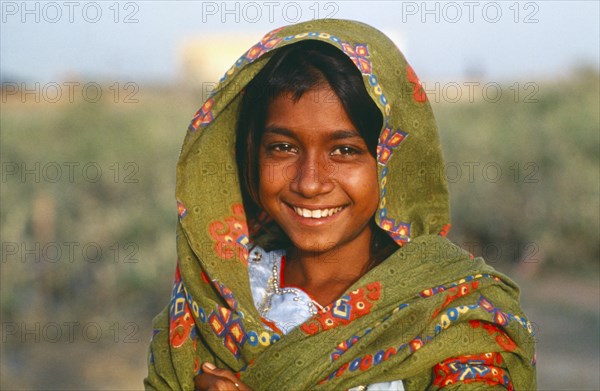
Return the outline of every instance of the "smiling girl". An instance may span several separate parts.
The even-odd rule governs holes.
[[[193,119],[183,147],[177,171],[178,223],[178,263],[171,303],[155,320],[146,389],[252,390],[363,389],[376,390],[471,389],[535,389],[534,349],[530,326],[518,306],[518,288],[510,280],[444,238],[449,226],[448,198],[437,131],[430,106],[415,74],[393,43],[378,31],[361,23],[338,20],[316,20],[272,31],[237,61]]]

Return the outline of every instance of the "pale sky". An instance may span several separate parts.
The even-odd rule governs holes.
[[[383,31],[395,41],[424,81],[461,79],[471,72],[479,73],[483,79],[497,81],[536,80],[567,76],[577,65],[586,64],[599,67],[599,1],[587,1],[342,1],[308,1],[286,2],[273,1],[233,2],[211,1],[198,2],[186,1],[171,2],[163,1],[72,1],[41,2],[1,1],[2,20],[0,25],[1,71],[3,81],[51,82],[64,80],[65,75],[77,75],[86,80],[124,80],[142,83],[150,81],[165,82],[176,80],[180,72],[179,53],[183,41],[193,39],[205,42],[205,56],[216,56],[222,48],[218,37],[222,35],[235,36],[241,47],[248,48],[270,30],[290,23],[328,16],[365,22]],[[242,53],[231,54],[231,64]]]

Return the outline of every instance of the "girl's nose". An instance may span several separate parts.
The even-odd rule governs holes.
[[[294,164],[294,169],[287,170],[289,173],[291,182],[290,184],[291,190],[301,195],[306,198],[310,198],[329,193],[335,186],[332,175],[336,169],[331,162],[313,157],[305,156]]]

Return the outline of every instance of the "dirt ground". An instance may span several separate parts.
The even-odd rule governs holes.
[[[524,309],[531,321],[535,323],[537,348],[538,384],[539,390],[600,390],[600,283],[597,278],[575,278],[556,275],[549,277],[541,277],[534,279],[520,279],[515,276],[522,290],[521,296]]]

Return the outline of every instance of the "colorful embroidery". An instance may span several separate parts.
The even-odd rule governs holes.
[[[228,217],[223,221],[215,221],[210,224],[209,229],[210,234],[216,242],[214,247],[218,256],[223,259],[230,259],[236,256],[246,264],[248,257],[247,244],[249,243],[248,230],[246,224],[244,210],[242,204],[234,204],[232,208],[233,215]]]
[[[232,291],[224,285],[216,280],[213,280],[213,284],[217,289],[220,294],[225,300],[228,304],[231,311],[236,312],[237,312],[238,305],[237,301],[234,297],[234,295]]]
[[[467,305],[463,306],[459,306],[450,308],[444,311],[444,313],[440,316],[439,323],[435,325],[434,331],[434,335],[438,334],[443,330],[449,328],[452,323],[457,321],[460,316],[472,310],[476,310],[480,307],[477,305]]]
[[[353,337],[336,345],[335,350],[330,356],[331,357],[331,361],[334,361],[340,357],[346,351],[357,342],[361,338],[358,336],[353,336]]]
[[[279,28],[268,33],[255,45],[248,50],[242,57],[249,63],[253,62],[267,52],[271,50],[283,40],[281,38],[273,37],[282,28]]]
[[[414,352],[418,350],[422,347],[423,347],[425,343],[426,342],[427,342],[432,339],[431,338],[427,339],[428,340],[424,342],[422,338],[420,337],[415,337],[409,344],[411,353],[412,352]]]
[[[491,303],[488,299],[481,295],[478,303],[480,307],[490,313],[494,314],[493,318],[495,323],[501,326],[506,326],[509,321],[515,321],[519,323],[528,333],[533,335],[533,328],[530,322],[526,318],[517,316],[513,314],[502,311]]]
[[[357,358],[350,362],[343,365],[328,376],[320,381],[319,384],[322,384],[336,377],[342,376],[346,371],[353,372],[357,370],[364,371],[385,361],[395,355],[406,347],[406,344],[402,344],[398,349],[391,347],[384,350],[383,349],[374,354],[369,354]]]
[[[398,243],[404,243],[408,241],[410,236],[410,224],[402,222],[397,222],[393,219],[384,216],[381,221],[381,228],[389,232],[394,240]],[[382,211],[386,211],[383,208]]]
[[[348,294],[343,296],[330,306],[325,307],[324,309],[300,327],[305,333],[313,335],[320,331],[331,329],[339,326],[348,324],[358,318],[370,313],[373,303],[379,299],[381,292],[381,284],[378,282],[373,282]]]
[[[501,354],[494,352],[476,355],[467,355],[459,357],[447,359],[435,366],[433,371],[434,375],[433,384],[441,388],[456,383],[468,383],[479,382],[490,386],[501,385],[511,391],[514,389],[507,372],[499,366],[503,363]]]
[[[390,127],[386,127],[381,133],[379,138],[379,142],[377,148],[377,157],[379,163],[385,165],[388,161],[392,155],[395,148],[403,141],[407,134],[399,129],[394,131]]]
[[[389,123],[389,116],[391,112],[391,106],[382,90],[382,89],[378,82],[377,76],[374,74],[370,74],[368,78],[369,83],[371,86],[373,91],[379,99],[379,101],[384,107],[386,119],[385,124]]]
[[[437,380],[435,384],[443,386],[459,381],[467,383],[474,381],[483,381],[491,385],[501,384],[511,390],[512,384],[503,370],[489,363],[492,359],[498,366],[501,362],[501,358],[496,352],[483,355],[469,355],[449,359],[437,365],[434,371]],[[342,376],[346,371],[351,372],[358,370],[363,371],[388,359],[408,347],[411,353],[420,349],[427,343],[433,340],[433,336],[422,337],[418,335],[407,344],[403,344],[398,347],[393,347],[360,357],[342,366],[320,382],[322,384],[335,377]],[[470,322],[472,328],[482,327],[491,335],[496,335],[496,341],[505,351],[512,351],[516,347],[508,335],[498,327],[489,323],[478,321]],[[477,289],[479,281],[472,281],[472,276],[468,282],[452,286],[446,289],[439,289],[434,294],[446,291],[448,295],[442,309],[457,298],[472,293],[472,289]],[[470,305],[447,309],[447,314],[442,315],[442,325],[436,326],[434,336],[449,326],[450,322],[456,320],[460,314],[479,307],[479,305]],[[335,350],[331,355],[331,360],[335,361],[346,351],[358,342],[361,337],[354,336],[347,340],[337,345]],[[394,312],[408,306],[402,305],[393,311]],[[372,329],[367,329],[363,336],[369,333]],[[478,379],[475,374],[481,375]],[[475,275],[480,278],[483,275]]]
[[[367,75],[372,73],[372,68],[370,60],[368,59],[369,55],[368,48],[366,44],[357,44],[353,46],[351,44],[344,42],[341,43],[343,50],[349,57],[354,63],[361,72],[362,73]]]
[[[170,343],[173,348],[178,348],[182,346],[187,339],[194,340],[196,331],[195,322],[186,299],[186,294],[180,274],[179,266],[177,266],[175,276],[174,286],[172,291],[170,307],[169,308],[170,313],[169,338]]]
[[[401,303],[398,307],[394,308],[392,312],[384,317],[382,320],[376,322],[373,326],[373,328],[369,328],[365,329],[361,335],[357,335],[353,336],[349,339],[341,342],[337,344],[334,351],[330,355],[330,357],[332,362],[336,360],[341,357],[341,355],[358,342],[360,339],[385,322],[394,314],[403,309],[409,306],[407,303]],[[381,360],[381,358],[385,352],[383,350],[374,355],[374,364],[377,365]],[[405,344],[398,349],[399,350],[405,346]]]
[[[239,357],[240,349],[247,340],[247,336],[239,317],[235,317],[230,310],[224,307],[217,305],[217,309],[210,314],[208,318],[209,325],[217,336],[223,339],[224,346],[237,358]]]
[[[386,127],[382,132],[380,136],[377,148],[377,162],[385,167],[381,170],[380,188],[381,186],[379,207],[380,227],[390,233],[395,242],[401,245],[409,241],[410,237],[410,223],[402,222],[387,216],[387,210],[386,206],[387,202],[387,175],[389,171],[387,164],[392,155],[394,150],[405,138],[407,134],[399,129],[393,132],[390,127]]]
[[[446,298],[444,302],[441,306],[434,311],[432,318],[436,317],[443,308],[447,307],[450,303],[459,298],[471,294],[471,292],[479,287],[479,281],[471,281],[470,283],[466,283],[460,284],[454,287],[449,288],[446,292]]]
[[[492,278],[496,280],[498,278],[489,274],[478,274],[476,275],[468,276],[457,281],[446,285],[442,285],[426,289],[420,292],[419,295],[424,298],[427,298],[439,293],[443,292],[449,289],[468,282],[482,278]]]
[[[275,343],[280,340],[281,336],[277,333],[269,334],[269,332],[265,331],[258,333],[254,331],[249,331],[247,334],[248,338],[248,342],[250,346],[256,346],[260,345],[265,347]]]
[[[195,114],[188,128],[188,130],[192,131],[196,131],[199,126],[204,127],[211,123],[214,118],[213,114],[211,110],[212,110],[214,103],[214,98],[208,98],[201,107]]]

